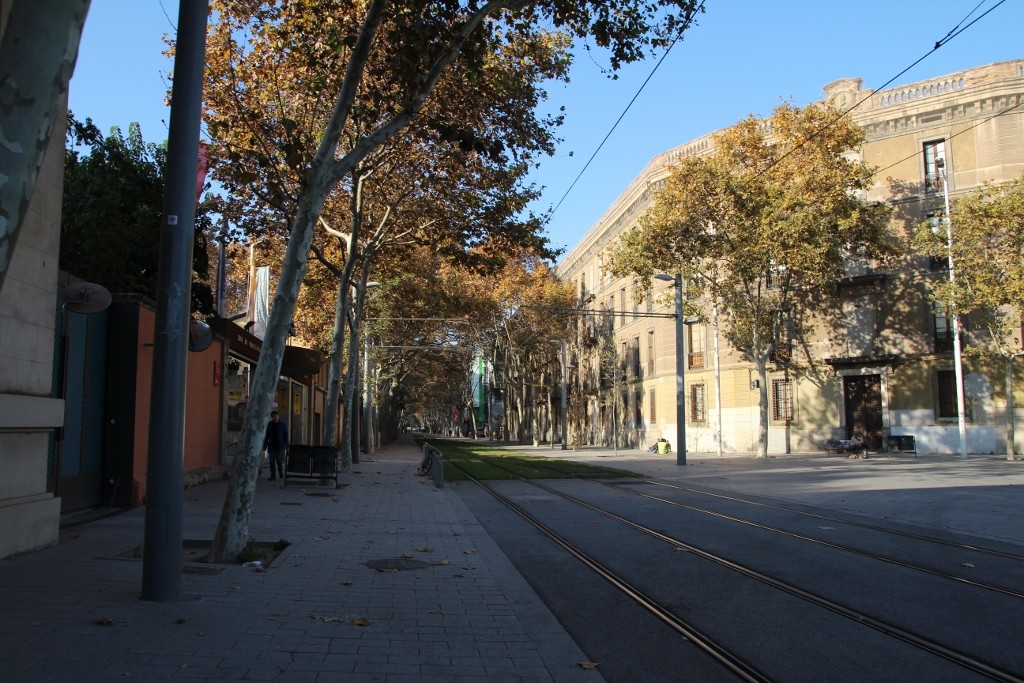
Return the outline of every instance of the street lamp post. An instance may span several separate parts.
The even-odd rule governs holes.
[[[665,274],[655,274],[655,279],[672,282],[675,290],[675,327],[676,383],[676,408],[677,430],[676,441],[677,465],[686,465],[685,414],[684,349],[683,327],[684,323],[682,303],[682,278],[680,274],[672,276]]]
[[[567,352],[565,339],[561,340],[550,340],[550,342],[560,344],[561,354],[561,393],[560,398],[561,406],[561,450],[567,450],[567,398],[566,394],[567,372]]]
[[[965,408],[965,403],[959,317],[950,301],[950,313],[952,320],[952,325],[954,356],[960,452],[960,459],[967,459]],[[947,173],[943,158],[937,158],[936,163],[943,184],[944,206],[944,219],[946,230],[948,262],[948,276],[951,289],[955,282],[953,254],[953,246]]]

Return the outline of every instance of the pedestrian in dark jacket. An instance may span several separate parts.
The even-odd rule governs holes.
[[[269,480],[275,480],[277,476],[284,477],[284,460],[286,451],[289,444],[287,425],[279,420],[279,411],[271,411],[271,421],[267,424],[263,446],[267,449],[270,469]]]

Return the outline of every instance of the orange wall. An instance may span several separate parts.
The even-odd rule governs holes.
[[[204,352],[189,352],[187,373],[184,454],[184,469],[186,473],[193,470],[220,466],[221,423],[221,374],[222,342],[216,338],[212,345]],[[133,459],[133,506],[144,503],[146,492],[146,474],[148,467],[148,443],[154,346],[155,312],[147,306],[139,306],[139,332],[138,365],[136,377],[135,444]]]

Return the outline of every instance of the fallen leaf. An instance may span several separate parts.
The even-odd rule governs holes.
[[[363,627],[369,626],[370,622],[365,618],[360,617],[353,620],[352,624],[356,626]]]
[[[93,624],[107,626],[116,624],[116,622],[112,617],[107,616],[105,617],[101,617],[94,620]]]
[[[176,619],[174,623],[178,624],[182,624],[187,623],[186,619],[180,617]]]
[[[579,665],[582,669],[589,670],[596,670],[600,665],[600,663],[588,661],[580,662]]]
[[[450,564],[450,561],[446,559],[440,561],[436,564],[443,566],[446,566]]]
[[[463,551],[465,553],[463,554],[471,555],[476,554],[476,551],[472,549],[467,549]]]
[[[470,571],[475,569],[475,567],[473,566],[463,566],[462,569],[465,570]]]
[[[975,568],[975,566],[974,564],[965,562],[960,566],[967,568]]]
[[[419,552],[428,553],[433,552],[433,548],[424,546],[416,549],[418,553]]]
[[[310,616],[311,618],[325,622],[339,622],[343,620],[341,618],[321,613],[312,613]]]

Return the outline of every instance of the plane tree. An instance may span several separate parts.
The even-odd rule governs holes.
[[[956,197],[951,203],[950,222],[953,238],[951,243],[954,278],[939,278],[929,282],[934,301],[956,315],[970,315],[972,322],[986,331],[989,345],[969,347],[966,351],[978,356],[998,356],[1004,360],[1004,383],[1006,398],[1006,428],[1007,460],[1015,460],[1014,377],[1016,359],[1022,355],[1022,321],[1024,317],[1024,176],[1006,183],[984,186],[975,191]],[[915,237],[915,250],[924,255],[948,253],[945,217],[937,224],[923,223]]]
[[[301,171],[298,182],[291,183],[293,210],[287,213],[288,244],[241,434],[241,457],[237,458],[210,555],[216,560],[234,556],[246,543],[263,424],[284,353],[284,343],[308,260],[314,229],[328,198],[364,159],[420,116],[434,87],[457,60],[466,67],[467,76],[486,67],[486,57],[513,42],[558,31],[579,39],[590,35],[597,45],[607,48],[612,69],[641,58],[652,48],[662,47],[682,33],[696,6],[692,0],[492,0],[488,2],[373,0],[368,2],[313,0],[304,3],[238,2],[215,0],[208,56],[226,80],[223,96],[244,102],[255,79],[272,80],[281,87],[281,102],[289,101],[287,84],[303,83],[331,103],[329,116],[314,127],[300,128],[289,114],[261,99],[245,106],[251,148],[264,147],[266,162],[243,189],[249,202],[283,202],[287,197],[261,182],[281,173],[280,158]],[[272,56],[285,53],[306,58],[308,71],[274,72]],[[368,123],[353,145],[343,136],[357,116]],[[338,67],[325,76],[313,69],[323,60]],[[223,128],[210,122],[208,127],[215,140]],[[239,149],[231,146],[225,160],[232,163]]]
[[[716,306],[724,326],[723,336],[757,368],[760,422],[757,457],[767,457],[768,396],[767,363],[784,336],[784,327],[798,337],[802,323],[814,313],[816,297],[831,293],[838,282],[846,277],[851,259],[883,265],[893,253],[895,242],[888,230],[889,207],[864,201],[863,192],[871,184],[872,170],[853,156],[863,140],[863,132],[848,118],[829,106],[814,104],[801,108],[782,102],[766,120],[751,116],[716,135],[710,152],[688,158],[673,167],[647,213],[641,217],[638,228],[625,235],[609,261],[612,274],[637,276],[642,290],[650,291],[652,276],[659,273],[681,274],[688,302]]]

